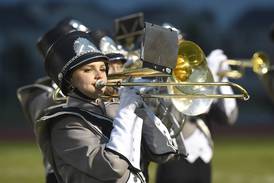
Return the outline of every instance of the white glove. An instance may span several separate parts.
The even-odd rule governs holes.
[[[143,120],[137,116],[134,112],[137,107],[142,103],[142,98],[136,94],[136,90],[128,88],[122,88],[119,90],[120,100],[120,106],[116,116],[113,122],[113,129],[111,133],[109,142],[106,145],[107,148],[112,150],[116,152],[126,158],[132,167],[140,171],[140,162],[141,144],[141,140]]]
[[[227,60],[227,56],[223,53],[223,50],[219,49],[215,49],[217,50],[214,50],[209,54],[207,58],[208,66],[212,72],[214,79],[217,82],[229,82],[228,78],[226,77],[220,78],[217,73],[223,71],[227,71],[231,70],[228,64],[224,63],[222,65],[222,62]],[[225,112],[228,117],[231,116],[232,112],[236,110],[237,110],[237,106],[236,99],[232,99],[228,98],[229,99],[223,99],[223,105]],[[220,94],[234,94],[233,90],[232,89],[230,86],[224,86],[219,89]],[[213,101],[216,103],[217,101],[218,100]]]
[[[136,89],[127,87],[120,87],[119,92],[120,99],[120,103],[119,110],[125,109],[129,109],[133,111],[131,112],[134,112],[136,108],[141,106],[143,101],[140,95],[136,94],[139,93]]]
[[[222,64],[222,62],[227,60],[227,56],[223,53],[223,50],[219,49],[218,49],[211,51],[212,52],[208,55],[207,60],[208,66],[212,73],[215,81],[217,82],[220,81],[220,78],[217,73],[221,71],[228,70],[230,70],[230,67],[225,63]]]
[[[140,93],[147,93],[155,89],[156,89],[156,87],[140,86],[134,86],[134,90],[135,89]],[[140,82],[157,82],[157,80],[155,79],[146,79],[140,78],[136,78],[130,81],[137,83]]]

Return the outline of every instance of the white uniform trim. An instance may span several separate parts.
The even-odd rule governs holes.
[[[189,137],[185,139],[185,144],[188,155],[186,159],[188,162],[193,163],[200,157],[205,163],[209,163],[212,158],[213,154],[213,150],[208,142],[208,140],[204,134],[203,132],[202,132],[198,129],[196,129]]]
[[[126,113],[128,112],[123,110],[118,113],[113,122],[114,127],[111,133],[109,142],[106,145],[106,147],[124,156],[135,169],[140,170],[140,164],[141,144],[142,130],[143,120],[140,118],[134,113]]]

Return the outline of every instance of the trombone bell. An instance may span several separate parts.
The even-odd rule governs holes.
[[[192,73],[193,68],[200,66],[205,63],[205,56],[202,50],[198,45],[191,41],[182,40],[184,41],[180,41],[179,46],[178,53],[177,62],[172,74],[174,78],[179,81],[185,81],[189,78]]]
[[[199,85],[199,83],[211,83],[213,82],[213,78],[212,74],[208,68],[203,67],[199,67],[195,69],[193,69],[193,72],[187,81],[188,82],[193,83],[197,83],[191,86],[168,86],[168,93],[171,94],[197,95],[212,96],[212,98],[200,97],[202,98],[183,98],[183,97],[178,99],[172,98],[171,101],[172,103],[178,111],[190,116],[198,115],[207,112],[213,101],[215,97],[216,93],[216,86],[209,86]],[[171,79],[167,82],[173,81],[176,83],[181,83],[175,78],[171,78],[173,79],[168,78]]]

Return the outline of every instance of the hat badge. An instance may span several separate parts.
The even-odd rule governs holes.
[[[80,37],[81,38],[79,38],[74,41],[74,45],[73,46],[76,56],[79,56],[89,52],[98,52],[100,51],[96,48],[94,44],[89,41],[88,39]]]

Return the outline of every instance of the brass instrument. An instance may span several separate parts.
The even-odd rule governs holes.
[[[220,86],[228,86],[236,88],[243,92],[241,93],[243,94],[204,94],[200,93],[196,94],[183,94],[185,93],[177,94],[140,94],[145,98],[188,98],[192,99],[205,98],[236,98],[240,99],[247,100],[249,99],[249,95],[247,91],[244,88],[237,84],[230,82],[199,82],[195,83],[191,82],[182,82],[178,83],[174,82],[166,82],[168,83],[162,82],[119,82],[121,81],[115,82],[111,82],[105,83],[100,80],[96,83],[96,88],[101,88],[107,86],[113,87],[128,86],[136,86],[157,87],[187,87],[193,87],[194,85],[201,86],[207,86],[211,87]],[[118,97],[118,95],[114,95],[112,96],[101,96],[104,97]]]
[[[235,69],[236,70],[227,70],[219,72],[218,75],[221,77],[227,77],[235,79],[239,79],[239,78],[243,77],[245,68],[252,68],[255,73],[259,75],[263,75],[267,73],[268,72],[270,68],[270,64],[268,56],[265,53],[261,52],[255,52],[250,60],[244,61],[246,60],[235,60],[229,59],[225,61],[224,61],[220,64],[227,64],[230,66],[238,66],[239,68],[239,70]]]
[[[206,58],[201,48],[193,42],[184,40],[179,43],[177,63],[171,75],[166,74],[152,69],[144,68],[130,70],[120,73],[113,74],[108,76],[109,81],[106,83],[99,81],[96,83],[96,87],[113,86],[117,87],[122,86],[134,86],[157,87],[167,87],[167,94],[150,94],[144,93],[140,95],[145,98],[168,98],[179,111],[187,115],[198,115],[207,111],[214,99],[225,98],[237,98],[245,100],[249,100],[249,94],[244,88],[237,84],[230,82],[213,82],[213,78],[212,74],[207,66]],[[154,77],[167,78],[166,82],[127,82],[117,81],[117,79],[123,79],[130,78],[133,77]],[[216,86],[227,86],[234,87],[240,90],[242,94],[216,94]],[[101,96],[104,97],[119,97],[116,95],[111,96]]]
[[[237,84],[230,82],[213,82],[213,78],[212,74],[207,66],[206,58],[201,48],[193,42],[184,40],[180,41],[176,66],[173,70],[172,74],[163,73],[152,69],[146,68],[128,69],[121,73],[112,74],[108,76],[109,81],[105,83],[100,80],[97,80],[96,87],[100,88],[106,86],[116,87],[123,86],[133,86],[156,87],[166,87],[166,93],[141,93],[140,95],[145,98],[159,98],[170,99],[172,103],[178,111],[190,116],[198,115],[207,111],[214,99],[227,98],[234,98],[248,100],[249,98],[249,94],[244,88]],[[146,78],[165,78],[165,82],[125,82],[121,81],[133,77]],[[242,94],[216,94],[216,87],[220,87],[222,86],[228,86],[233,87],[239,90]],[[61,93],[60,95],[60,89],[53,94],[53,99],[58,102],[66,100],[66,99]],[[109,96],[100,96],[103,98],[109,98],[118,97],[118,95],[113,95]]]
[[[180,41],[176,66],[171,75],[147,68],[129,69],[121,73],[112,74],[108,76],[109,82],[105,83],[100,80],[97,81],[95,87],[101,88],[107,86],[115,87],[126,86],[162,87],[166,87],[166,93],[141,93],[140,95],[145,98],[159,98],[170,99],[175,108],[180,112],[187,115],[192,116],[201,114],[207,111],[214,99],[227,98],[234,98],[248,100],[249,98],[249,94],[244,88],[237,84],[230,82],[214,82],[212,74],[207,66],[206,58],[201,48],[193,42],[184,40]],[[233,87],[239,90],[242,94],[216,94],[216,87],[227,86]],[[122,80],[133,78],[133,77],[142,78],[165,78],[165,82],[123,82]],[[60,94],[60,89],[53,94],[54,100],[58,102],[65,100],[66,98]],[[106,96],[100,96],[103,98],[114,98],[119,96],[117,95]]]
[[[55,88],[55,89],[52,95],[53,102],[54,101],[57,103],[61,103],[66,102],[66,98],[67,99],[65,95],[64,95],[59,87]]]

